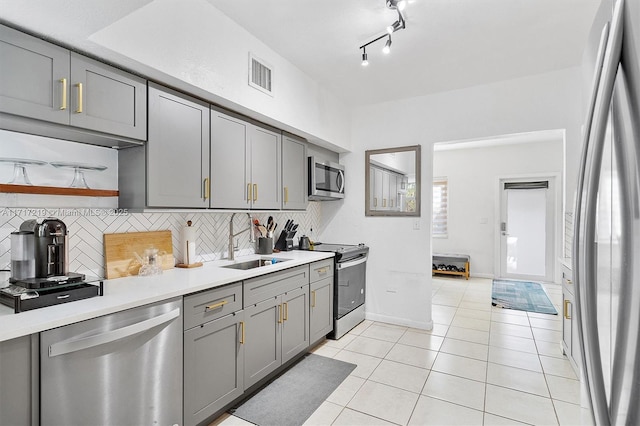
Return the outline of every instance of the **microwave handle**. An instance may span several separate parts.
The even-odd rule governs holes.
[[[338,174],[336,180],[336,182],[338,186],[338,191],[339,193],[343,193],[344,191],[344,173],[342,170],[338,170]]]

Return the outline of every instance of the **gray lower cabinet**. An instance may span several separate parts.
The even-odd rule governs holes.
[[[306,143],[284,133],[282,141],[282,208],[290,210],[306,210],[308,203],[308,193],[307,182],[308,181]]]
[[[333,277],[329,277],[316,282],[311,283],[310,288],[310,342],[313,343],[323,338],[333,330]]]
[[[310,343],[312,344],[320,340],[333,330],[334,279],[333,281],[334,269],[334,259],[327,259],[310,264]]]
[[[274,371],[282,364],[281,340],[282,336],[281,326],[282,318],[282,309],[280,297],[274,297],[245,308],[245,350],[244,379],[245,387],[248,388]]]
[[[252,386],[294,357],[309,347],[309,266],[301,266],[244,281],[245,333],[245,388]]]
[[[305,350],[309,347],[309,286],[305,285],[282,295],[282,310],[283,310],[281,347],[282,353],[282,363],[285,363],[301,352]]]
[[[145,146],[122,149],[118,151],[119,171],[119,206],[123,208],[167,207],[198,208],[209,208],[209,105],[196,99],[153,83],[149,83],[148,94],[149,112],[148,116],[149,130],[148,142]]]
[[[244,391],[244,382],[243,371],[245,350],[243,343],[244,311],[239,311],[234,313],[187,330],[184,334],[184,426],[196,425],[208,419],[234,400],[242,395]]]
[[[0,69],[0,112],[51,122],[133,139],[146,140],[146,80],[102,63],[90,59],[45,41],[4,26],[0,26],[0,55],[4,64]]]
[[[563,351],[569,360],[575,372],[579,375],[579,367],[581,363],[579,337],[577,323],[574,319],[576,313],[575,296],[571,270],[563,265],[562,268],[562,294],[563,298],[562,343]]]
[[[39,425],[38,405],[39,382],[38,365],[38,335],[28,335],[0,343],[0,425]]]
[[[211,197],[210,206],[214,208],[263,209],[279,209],[281,205],[281,133],[274,129],[258,126],[253,123],[229,113],[222,112],[211,108]]]

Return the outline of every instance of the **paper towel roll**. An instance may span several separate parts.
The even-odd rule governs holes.
[[[190,226],[192,222],[188,221],[188,226],[182,227],[181,240],[182,256],[183,258],[182,263],[187,264],[192,264],[196,263],[196,231],[194,227]]]

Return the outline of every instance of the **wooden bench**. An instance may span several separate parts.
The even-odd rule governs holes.
[[[464,276],[467,280],[469,279],[470,263],[470,256],[461,254],[436,254],[434,253],[432,257],[432,264],[436,266],[436,268],[432,269],[433,274],[444,274],[451,275]],[[458,267],[457,265],[462,264],[464,265],[464,271],[457,271],[441,270],[437,269],[438,265],[442,265],[440,264],[444,264],[448,266],[451,265]]]

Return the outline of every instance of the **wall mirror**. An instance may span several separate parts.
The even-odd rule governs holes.
[[[421,149],[420,145],[372,150],[365,151],[365,216],[420,216],[420,169]]]

